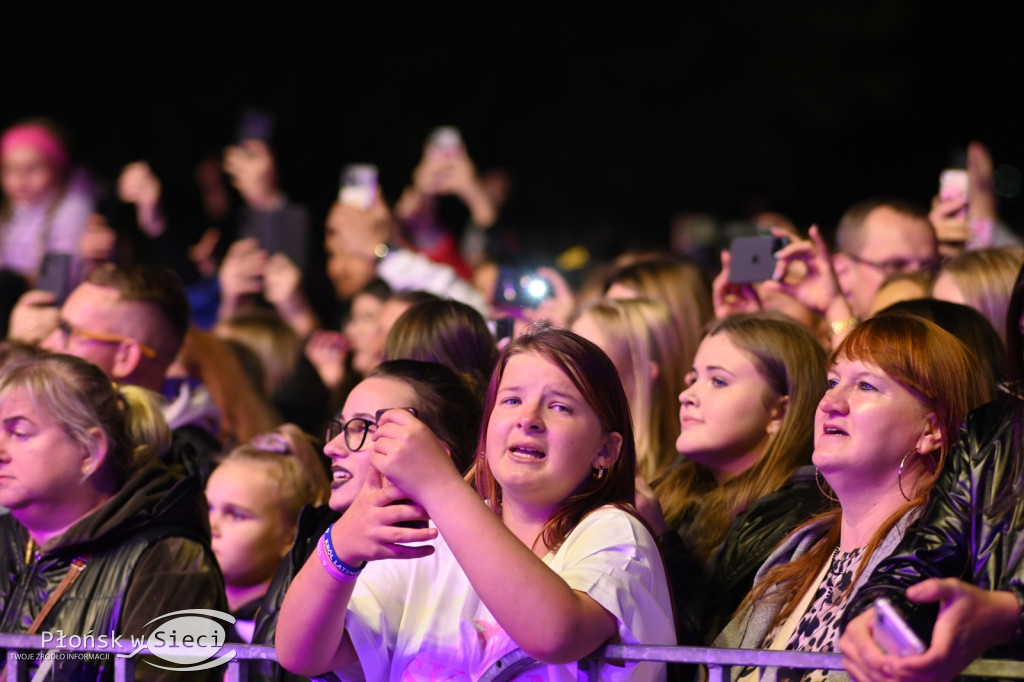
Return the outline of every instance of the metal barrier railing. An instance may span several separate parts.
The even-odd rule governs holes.
[[[685,664],[702,664],[708,667],[708,682],[724,682],[729,668],[739,666],[842,670],[841,656],[837,654],[672,646],[608,645],[579,662],[580,680],[596,682],[601,662],[607,659],[627,661],[654,661]],[[0,634],[0,648],[7,651],[7,682],[29,682],[28,673],[32,662],[24,656],[31,653],[33,660],[40,651],[56,655],[111,654],[115,663],[115,682],[128,682],[133,679],[137,658],[117,658],[116,653],[133,654],[132,646],[82,646],[72,649],[43,644],[42,635]],[[248,661],[277,661],[276,654],[272,647],[258,645],[226,644],[219,653],[235,652],[234,657],[226,663],[228,682],[248,682]],[[519,649],[500,658],[482,678],[480,682],[502,682],[513,679],[538,664]],[[981,659],[972,663],[962,674],[971,676],[1005,679],[1024,679],[1024,661],[992,660]],[[145,655],[150,652],[144,648],[139,654]]]
[[[114,663],[114,682],[129,682],[134,680],[135,665],[148,665],[131,655],[145,656],[151,653],[147,647],[138,651],[130,645],[125,643],[68,647],[59,647],[50,642],[44,645],[42,635],[0,634],[0,648],[7,651],[7,682],[29,682],[28,672],[34,665],[39,651],[44,653],[39,658],[45,664],[46,656],[81,656],[87,654],[109,654]],[[235,656],[225,664],[227,672],[227,682],[246,682],[248,678],[248,661],[278,661],[274,647],[260,645],[226,644],[219,650],[218,656],[234,650]],[[161,650],[162,656],[178,653],[182,658],[195,657],[195,649],[176,649],[169,647]],[[122,653],[127,657],[117,657]],[[26,655],[31,655],[31,661]]]

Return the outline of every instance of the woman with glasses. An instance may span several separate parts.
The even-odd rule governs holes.
[[[465,472],[473,462],[477,436],[483,408],[481,397],[473,393],[455,372],[440,364],[410,360],[391,360],[380,364],[350,392],[341,411],[329,422],[324,453],[330,460],[330,493],[327,505],[303,508],[298,517],[296,539],[289,555],[282,563],[259,609],[253,643],[274,644],[278,612],[291,580],[315,549],[317,542],[326,529],[348,509],[366,478],[377,423],[388,410],[397,409],[410,411],[433,432],[446,448],[459,471]],[[257,673],[257,679],[285,679],[285,674],[274,665],[267,665]]]
[[[282,607],[276,649],[282,665],[303,674],[322,675],[328,670],[345,680],[477,679],[517,648],[537,662],[523,678],[551,681],[577,679],[577,661],[607,642],[675,644],[671,599],[657,544],[633,508],[636,456],[628,404],[614,365],[597,346],[566,330],[537,329],[517,337],[503,352],[489,386],[475,469],[476,490],[469,488],[436,439],[411,414],[395,409],[384,414],[372,439],[371,470],[348,512],[324,534],[316,553],[296,577]],[[597,675],[600,680],[665,680],[663,663],[603,663]],[[408,527],[405,523],[430,517],[431,527]],[[417,503],[396,505],[409,497]]]

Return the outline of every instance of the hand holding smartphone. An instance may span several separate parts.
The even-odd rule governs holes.
[[[378,167],[372,164],[348,164],[342,172],[339,193],[339,201],[344,204],[356,207],[366,211],[371,209],[376,199],[378,186]]]
[[[769,235],[761,236],[735,237],[730,245],[729,283],[746,284],[764,281],[772,279],[777,261],[775,254],[790,242],[787,238]]]
[[[923,653],[926,648],[919,638],[887,598],[882,597],[874,602],[875,616],[875,622],[873,634],[875,642],[888,654],[894,655],[902,658]]]

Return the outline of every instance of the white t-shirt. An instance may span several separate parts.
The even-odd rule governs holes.
[[[432,680],[476,680],[500,657],[518,648],[480,600],[442,537],[434,541],[435,554],[417,559],[370,562],[360,577],[349,605],[345,626],[361,663],[335,672],[343,679],[407,681]],[[653,538],[640,522],[624,511],[606,506],[588,515],[572,532],[560,548],[544,557],[544,562],[576,590],[585,592],[618,620],[618,640],[623,644],[675,645],[671,600],[663,565]],[[600,680],[664,680],[665,665],[645,662],[626,666],[603,664]],[[577,663],[537,667],[516,679],[546,681],[577,679]],[[494,571],[502,571],[501,557],[495,557]],[[535,614],[538,620],[546,618],[543,612]]]

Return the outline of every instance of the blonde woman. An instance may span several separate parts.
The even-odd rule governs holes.
[[[572,330],[599,346],[613,361],[625,389],[634,423],[638,462],[637,473],[650,484],[666,472],[677,458],[675,443],[679,428],[676,399],[684,387],[682,377],[686,374],[677,351],[680,345],[670,311],[665,305],[648,299],[601,299],[584,308],[572,325]]]
[[[1013,246],[964,252],[943,264],[932,288],[932,296],[937,299],[967,305],[981,312],[997,331],[1005,344],[1006,313],[1017,274],[1024,260],[1024,247]]]
[[[675,258],[665,256],[636,262],[617,271],[610,280],[604,296],[615,299],[645,298],[663,303],[671,313],[679,344],[675,350],[684,376],[691,364],[701,339],[704,327],[713,317],[710,288],[701,270],[691,263]]]

